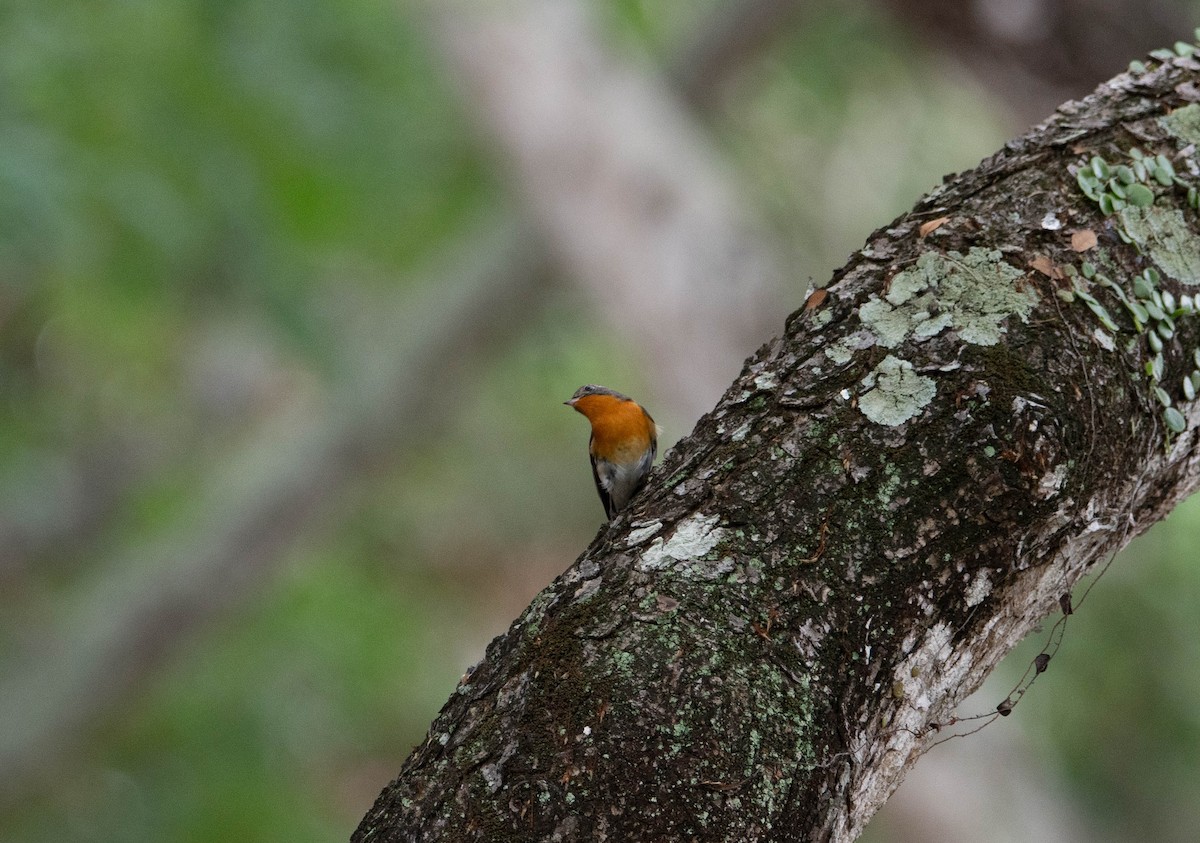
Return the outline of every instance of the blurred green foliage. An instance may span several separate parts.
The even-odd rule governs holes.
[[[339,348],[328,305],[355,288],[392,287],[441,250],[494,192],[470,133],[444,87],[424,29],[387,2],[146,0],[94,3],[15,1],[0,11],[0,518],[29,554],[0,563],[4,652],[15,650],[67,590],[98,575],[97,562],[155,533],[188,506],[193,477],[284,391],[337,370]],[[461,597],[457,581],[411,566],[394,572],[361,564],[372,555],[348,529],[320,551],[296,562],[249,610],[190,647],[43,783],[42,794],[5,807],[4,840],[258,840],[342,838],[421,733],[467,661],[451,635],[438,635],[436,611]],[[73,514],[94,505],[71,472],[97,455],[123,467],[106,472],[114,505],[95,524]],[[343,792],[364,758],[382,759],[360,792]],[[90,535],[83,547],[58,539],[77,528]],[[240,380],[247,380],[240,403],[224,407]]]
[[[1200,589],[1200,575],[1195,548],[1200,529],[1200,498],[1193,497],[1123,553],[1097,584],[1082,609],[1070,619],[1068,634],[1052,666],[1055,676],[1031,692],[1020,713],[1028,718],[1030,732],[1074,788],[1088,815],[1115,840],[1188,841],[1200,826],[1200,803],[1195,798],[1200,781],[1200,637],[1196,636]],[[1018,654],[1030,658],[1031,639]]]
[[[366,809],[345,788],[363,762],[386,780],[457,680],[462,654],[454,650],[454,637],[427,615],[427,604],[445,605],[463,597],[464,584],[409,575],[403,578],[360,563],[374,554],[369,546],[345,542],[291,566],[248,615],[207,637],[200,646],[189,648],[151,688],[90,741],[68,781],[51,796],[21,805],[6,840],[112,840],[339,839],[347,836],[347,816]]]
[[[175,389],[189,346],[180,339],[207,315],[240,308],[261,332],[311,360],[332,354],[319,300],[338,275],[353,275],[355,285],[397,278],[450,236],[489,188],[469,135],[441,85],[422,33],[387,2],[126,0],[106,3],[16,2],[0,14],[0,307],[3,453],[65,432],[82,436],[145,399],[189,417]]]
[[[0,559],[0,657],[9,656],[71,590],[85,586],[103,560],[169,526],[189,506],[195,477],[289,397],[323,391],[346,367],[343,317],[378,292],[405,288],[425,264],[453,249],[499,192],[490,165],[454,100],[420,16],[406,3],[336,0],[11,0],[0,12],[0,525],[21,538],[18,561]],[[540,302],[523,335],[479,373],[457,416],[420,453],[365,478],[334,533],[296,553],[253,599],[225,615],[151,677],[18,803],[0,803],[0,838],[17,843],[52,841],[344,839],[485,644],[583,547],[600,520],[585,456],[586,425],[559,403],[581,383],[597,380],[640,395],[642,360],[565,291]],[[951,169],[970,167],[1012,133],[980,91],[946,73],[860,4],[818,10],[759,63],[714,123],[716,136],[795,255],[796,303],[811,278],[821,283],[848,252]],[[1138,546],[1137,559],[1120,560],[1073,622],[1061,653],[1013,717],[991,728],[1027,728],[1074,791],[1121,840],[1144,828],[1169,841],[1200,823],[1191,802],[1200,740],[1195,614],[1200,582],[1187,547],[1200,515],[1192,506]],[[604,7],[609,34],[653,61],[666,61],[712,4],[620,2]],[[689,423],[655,409],[672,442]],[[95,465],[102,489],[72,479],[79,465]]]

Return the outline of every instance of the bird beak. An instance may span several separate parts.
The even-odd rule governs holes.
[[[577,399],[573,398],[563,402],[564,405],[574,407],[576,403]]]

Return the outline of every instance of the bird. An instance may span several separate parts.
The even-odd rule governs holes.
[[[585,416],[591,424],[589,451],[594,481],[609,521],[624,508],[644,484],[657,452],[657,437],[662,430],[641,405],[619,392],[596,384],[589,384],[579,388],[565,404]]]

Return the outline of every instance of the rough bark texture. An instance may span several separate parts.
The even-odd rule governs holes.
[[[943,184],[867,244],[787,321],[785,334],[759,350],[713,411],[668,454],[644,493],[533,603],[467,676],[353,836],[355,841],[505,840],[852,840],[972,689],[1019,639],[1063,602],[1084,572],[1162,516],[1197,485],[1196,408],[1181,380],[1194,370],[1200,327],[1183,297],[1200,279],[1195,213],[1185,202],[1200,128],[1200,64],[1189,57],[1153,61],[1135,75],[1122,75],[968,172]],[[1106,215],[1081,189],[1074,170],[1098,153],[1116,168],[1135,148],[1169,158],[1182,183],[1159,184],[1156,163],[1133,175],[1155,202]],[[1170,433],[1161,400],[1181,412],[1187,431]]]

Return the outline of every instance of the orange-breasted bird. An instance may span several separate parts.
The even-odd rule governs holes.
[[[595,484],[609,521],[624,507],[643,485],[656,455],[659,427],[645,409],[627,396],[602,386],[590,384],[579,388],[565,404],[587,417],[591,425],[589,451]]]

